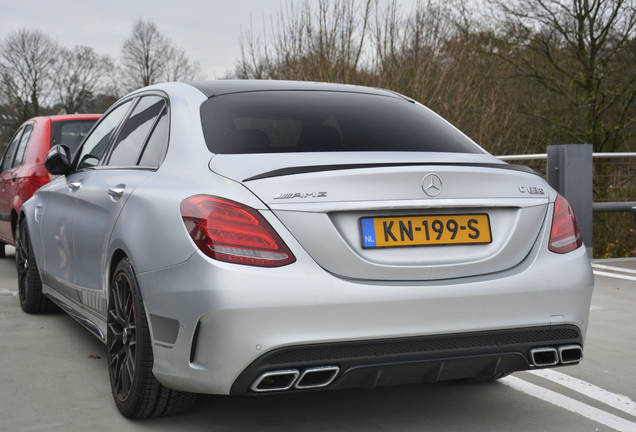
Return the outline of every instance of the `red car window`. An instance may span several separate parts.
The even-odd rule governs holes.
[[[0,172],[3,172],[11,167],[16,151],[18,145],[20,141],[21,133],[22,135],[23,128],[20,128],[14,136],[7,149],[2,161],[2,165],[0,167]]]
[[[33,125],[30,124],[25,127],[21,137],[19,145],[17,149],[15,158],[12,167],[20,166],[24,161],[24,157],[33,129]]]
[[[84,119],[80,120],[64,120],[52,122],[51,127],[51,136],[50,147],[60,144],[67,146],[70,150],[70,154],[74,154],[81,143],[93,126],[97,119]]]

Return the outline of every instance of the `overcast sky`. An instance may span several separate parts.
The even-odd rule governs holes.
[[[35,28],[44,32],[64,46],[87,45],[99,52],[117,58],[123,41],[129,36],[134,21],[138,18],[154,21],[162,33],[171,39],[201,65],[202,73],[209,79],[222,77],[232,70],[236,61],[240,56],[240,34],[250,27],[250,18],[259,25],[275,16],[281,5],[281,0],[133,0],[79,1],[68,0],[40,1],[30,0],[19,2],[12,0],[0,0],[0,38],[4,39],[10,32],[23,28]],[[410,9],[416,0],[401,0],[403,7]]]

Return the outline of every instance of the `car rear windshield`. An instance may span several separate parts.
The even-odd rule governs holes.
[[[209,150],[214,153],[227,154],[302,152],[361,151],[407,151],[430,152],[483,153],[482,149],[454,127],[429,110],[399,97],[343,92],[313,91],[262,91],[229,94],[212,97],[201,105],[201,116],[204,135]]]
[[[51,123],[51,147],[58,144],[62,144],[66,146],[70,149],[70,154],[73,154],[98,119],[84,119],[82,120],[68,120],[56,121]]]

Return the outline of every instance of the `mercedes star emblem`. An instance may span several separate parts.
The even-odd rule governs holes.
[[[422,182],[422,188],[425,194],[431,197],[434,197],[440,194],[442,189],[442,182],[439,176],[435,174],[429,174],[425,176]]]

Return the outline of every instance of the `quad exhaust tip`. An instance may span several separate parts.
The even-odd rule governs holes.
[[[310,389],[326,387],[334,381],[340,370],[339,366],[319,366],[305,369],[302,374],[296,369],[290,369],[271,371],[263,373],[255,380],[250,389],[255,392],[269,392],[290,390],[293,386],[296,389]]]
[[[566,345],[558,347],[558,350],[560,362],[563,364],[567,364],[578,363],[582,358],[583,354],[582,349],[580,345]]]
[[[299,370],[293,369],[273,371],[264,373],[257,378],[251,386],[251,390],[255,392],[263,392],[282,391],[290,389],[293,386],[300,374]]]
[[[583,351],[581,346],[577,344],[572,344],[568,345],[562,345],[556,348],[554,347],[541,347],[530,349],[530,357],[533,365],[540,367],[553,366],[559,364],[572,364],[580,362],[583,356]]]
[[[548,366],[552,366],[559,363],[559,356],[556,348],[550,347],[543,347],[539,348],[534,348],[530,350],[530,355],[533,365],[541,367]]]
[[[294,386],[297,389],[303,389],[320,388],[325,387],[332,383],[339,371],[339,366],[324,366],[320,367],[309,368],[304,371]]]

